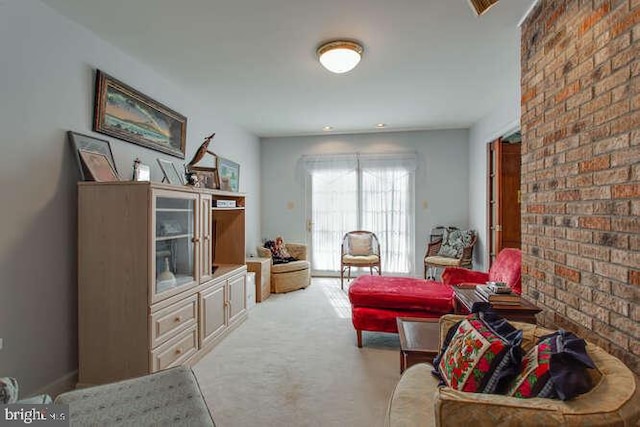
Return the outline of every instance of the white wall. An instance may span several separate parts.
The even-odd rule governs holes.
[[[513,98],[501,104],[497,109],[474,124],[471,128],[469,134],[469,205],[470,227],[478,231],[478,239],[474,251],[474,269],[486,271],[488,265],[486,204],[487,200],[487,157],[486,152],[488,143],[510,132],[519,128],[520,116],[520,88],[518,84]]]
[[[0,0],[0,139],[1,220],[0,228],[0,338],[4,338],[4,349],[0,350],[0,375],[10,375],[19,378],[22,395],[35,391],[77,369],[76,198],[76,164],[65,134],[68,129],[110,140],[118,171],[129,180],[135,156],[152,167],[152,180],[159,181],[162,176],[155,159],[163,157],[175,162],[180,160],[139,146],[91,132],[95,68],[99,68],[188,117],[186,157],[188,161],[207,134],[217,132],[211,147],[215,152],[241,163],[240,190],[247,193],[247,248],[255,247],[259,239],[260,162],[258,138],[228,122],[212,102],[187,92],[153,70],[35,0]]]
[[[418,153],[419,163],[416,178],[415,275],[423,276],[423,258],[429,233],[433,226],[446,224],[468,227],[468,191],[469,187],[468,162],[468,130],[442,130],[441,131],[391,132],[348,135],[328,135],[305,137],[267,138],[261,140],[262,200],[262,238],[271,238],[281,234],[286,241],[307,242],[305,206],[305,176],[298,163],[302,155],[337,153],[375,153],[412,151]],[[335,242],[338,250],[340,242]]]

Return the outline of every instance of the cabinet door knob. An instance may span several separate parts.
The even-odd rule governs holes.
[[[177,348],[175,351],[175,353],[179,355],[180,354],[183,352],[182,348]]]
[[[174,320],[176,322],[181,322],[182,320],[182,316],[176,316]]]
[[[193,237],[192,241],[193,243],[197,243],[201,240],[197,237]]]
[[[209,240],[209,236],[207,235],[205,235],[204,238],[204,240]]]

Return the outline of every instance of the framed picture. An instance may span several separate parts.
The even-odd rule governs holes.
[[[184,159],[185,154],[187,118],[97,69],[94,117],[93,129],[95,131]]]
[[[157,160],[163,173],[165,178],[169,184],[180,185],[184,185],[184,180],[182,176],[178,171],[174,163],[163,159],[158,158]]]
[[[134,169],[133,180],[136,181],[150,181],[150,167],[147,165],[143,164],[138,161],[139,162],[134,162]]]
[[[196,174],[198,182],[202,187],[212,189],[219,189],[219,183],[218,179],[217,170],[213,168],[204,168],[191,167],[190,170]]]
[[[119,181],[119,179],[115,171],[106,155],[82,149],[79,149],[79,155],[87,169],[89,177],[98,182]]]
[[[217,167],[220,189],[228,191],[237,192],[239,191],[239,173],[240,165],[230,160],[217,156]]]
[[[111,149],[109,142],[105,140],[99,139],[86,135],[68,131],[67,133],[68,139],[73,148],[80,173],[82,181],[89,180],[87,167],[81,159],[79,150],[83,150],[96,153],[102,154],[106,156],[117,175],[118,175]]]

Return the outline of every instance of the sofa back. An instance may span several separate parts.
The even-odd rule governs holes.
[[[522,258],[520,249],[512,248],[506,248],[501,250],[488,273],[488,280],[491,281],[507,283],[516,294],[521,294],[521,258]]]
[[[531,349],[538,342],[541,337],[551,334],[555,331],[533,324],[521,322],[510,322],[513,326],[523,331],[521,347],[525,353]],[[440,329],[440,337],[439,350],[449,330],[453,326],[458,322],[467,316],[461,315],[447,314],[441,317],[439,321]],[[593,380],[593,384],[599,383],[602,373],[599,366],[596,366],[596,369],[589,369],[588,371]],[[597,353],[600,355],[605,352],[594,345],[587,342],[587,352],[593,359],[593,353]]]

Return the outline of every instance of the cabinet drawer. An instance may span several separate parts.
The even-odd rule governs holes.
[[[151,314],[150,320],[151,324],[151,349],[156,347],[181,331],[196,323],[197,309],[197,294],[170,306],[155,313]]]
[[[197,344],[198,340],[197,333],[197,327],[195,325],[151,352],[152,364],[152,372],[154,372],[171,367],[180,365],[191,357],[197,350]]]

